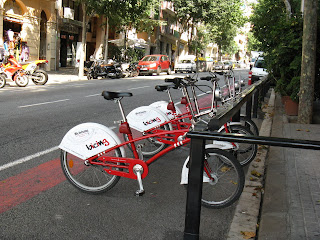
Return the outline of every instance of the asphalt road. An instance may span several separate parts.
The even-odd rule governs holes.
[[[0,92],[0,169],[0,239],[182,239],[184,228],[186,191],[179,183],[182,165],[189,152],[188,146],[176,149],[163,157],[150,166],[149,174],[143,181],[146,194],[141,197],[135,197],[134,192],[139,187],[135,180],[123,179],[109,192],[99,195],[89,195],[78,191],[65,180],[60,167],[58,146],[65,133],[75,125],[85,122],[96,122],[110,127],[117,133],[117,121],[121,119],[118,107],[114,102],[105,100],[100,95],[103,90],[132,92],[133,96],[122,101],[126,114],[138,106],[147,105],[159,100],[168,100],[167,94],[154,91],[155,85],[164,83],[163,79],[169,76],[162,75],[150,77],[142,77],[112,80],[104,79],[89,81],[79,81],[41,86],[28,86],[24,88],[12,87]],[[202,208],[200,239],[224,239],[232,218],[235,205],[228,208],[217,210]],[[179,102],[182,93],[173,91],[174,102]],[[235,71],[236,76],[241,75],[245,80],[248,70]]]

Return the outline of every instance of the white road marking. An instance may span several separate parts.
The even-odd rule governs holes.
[[[98,96],[102,94],[100,93],[91,95],[84,96],[87,97],[89,97]]]
[[[24,163],[36,158],[47,154],[59,149],[59,147],[57,146],[50,148],[40,152],[24,157],[14,161],[1,166],[0,167],[0,171],[7,169],[14,166],[18,165],[22,163]],[[111,130],[116,128],[116,126],[113,126],[108,128],[111,129]]]
[[[59,149],[58,146],[56,146],[51,148],[34,154],[20,159],[14,161],[1,166],[0,167],[0,171],[4,170],[19,164],[29,161],[33,159],[49,153],[51,152]]]
[[[48,104],[62,102],[71,100],[69,99],[63,99],[61,100],[53,101],[49,102],[45,102],[41,103],[33,104],[21,106],[19,106],[19,108],[23,108],[42,105]]]
[[[143,87],[139,87],[127,89],[128,91],[138,89],[147,88],[151,86],[141,86]]]

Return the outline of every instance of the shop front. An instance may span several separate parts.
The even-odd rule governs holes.
[[[67,22],[63,22],[60,28],[60,67],[72,67],[76,66],[76,61],[77,45],[79,41],[79,33],[80,29],[78,25],[73,24],[69,22],[67,18],[63,20],[67,20]]]

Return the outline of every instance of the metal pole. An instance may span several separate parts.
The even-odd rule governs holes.
[[[256,90],[254,94],[253,109],[252,117],[255,118],[257,118],[258,106],[259,94],[259,90]]]
[[[184,236],[184,240],[198,240],[199,238],[200,219],[201,211],[202,186],[203,180],[203,172],[205,148],[205,139],[191,139],[190,153],[188,183],[187,199],[186,208],[185,225]]]
[[[250,97],[246,103],[246,117],[250,119],[251,119],[252,105],[252,97]]]

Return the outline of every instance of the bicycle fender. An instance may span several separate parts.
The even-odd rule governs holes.
[[[121,142],[117,135],[109,128],[101,124],[88,122],[89,123],[83,123],[76,126],[69,130],[63,138],[59,146],[59,148],[68,152],[84,160],[103,152],[110,148],[115,146],[121,144]],[[120,150],[123,157],[125,157],[125,153],[124,149],[120,146]]]
[[[169,102],[163,101],[158,101],[156,102],[155,102],[149,105],[151,107],[153,107],[161,111],[166,114],[166,115],[169,119],[170,120],[174,119],[175,117],[173,111],[167,109],[168,103]],[[176,108],[176,115],[180,115],[182,114],[181,110],[177,107]]]
[[[183,166],[181,176],[181,180],[180,184],[182,185],[184,184],[188,184],[188,180],[189,166],[187,166],[189,162],[189,156],[188,156]],[[205,172],[203,172],[203,182],[209,182],[210,180],[207,176]]]
[[[159,127],[162,124],[169,121],[169,118],[161,111],[153,107],[147,106],[143,106],[135,109],[130,112],[127,116],[127,120],[131,128],[132,128],[140,132],[144,132],[151,129]]]
[[[239,122],[234,122],[230,121],[232,122],[228,122],[228,125],[241,125],[241,126],[243,125]],[[225,130],[223,129],[225,128],[223,124],[218,131],[218,132],[222,132],[220,131]]]

